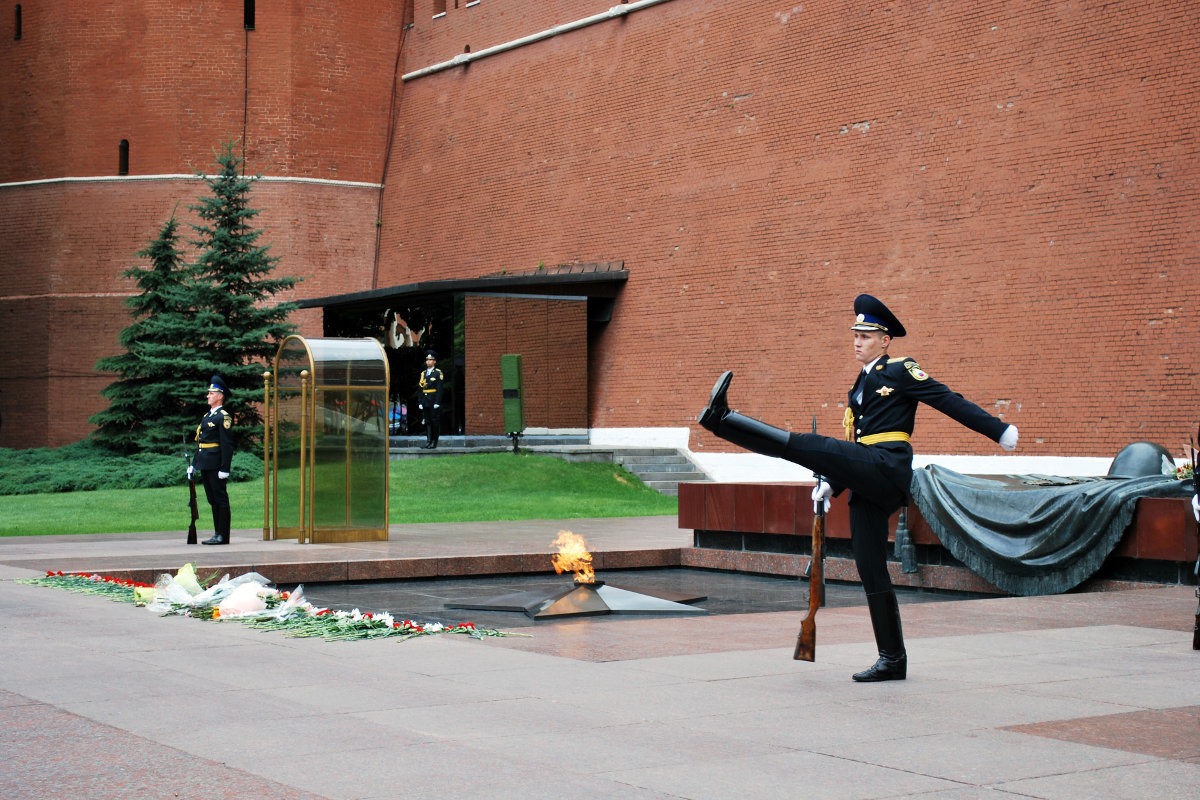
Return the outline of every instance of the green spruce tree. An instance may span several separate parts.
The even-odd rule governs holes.
[[[133,267],[122,274],[135,279],[141,293],[126,301],[135,322],[120,333],[125,353],[99,360],[96,369],[121,376],[101,392],[111,404],[89,420],[98,427],[92,438],[110,449],[128,453],[143,451],[174,453],[184,445],[190,450],[195,427],[206,409],[204,390],[210,375],[220,374],[232,392],[225,405],[235,418],[237,442],[243,446],[258,438],[261,428],[262,372],[271,364],[279,342],[296,328],[286,321],[295,304],[271,302],[276,293],[293,288],[299,279],[269,276],[279,260],[257,243],[262,233],[250,226],[258,211],[248,207],[251,181],[240,174],[241,159],[234,155],[232,142],[224,144],[217,158],[220,173],[204,177],[211,194],[189,208],[197,213],[202,224],[193,224],[198,260],[189,266],[179,248],[179,223],[174,216],[163,226],[157,239],[137,255],[150,260],[150,268]]]
[[[258,210],[249,208],[249,196],[253,181],[240,173],[243,161],[235,155],[233,142],[225,143],[217,157],[220,173],[205,178],[212,194],[189,208],[197,213],[202,224],[192,226],[199,237],[192,243],[200,253],[192,274],[196,309],[207,312],[195,322],[195,335],[207,366],[189,377],[193,381],[205,381],[212,374],[222,375],[232,393],[225,406],[235,418],[239,442],[258,438],[262,422],[259,409],[263,393],[262,374],[272,362],[280,341],[296,329],[287,319],[296,306],[288,302],[271,302],[277,293],[292,289],[299,281],[293,277],[270,277],[279,259],[269,254],[269,248],[258,244],[262,232],[251,227]]]
[[[194,317],[190,288],[191,274],[178,247],[178,221],[173,215],[161,228],[156,239],[136,256],[150,261],[150,268],[132,267],[121,274],[134,280],[141,293],[125,300],[135,321],[119,334],[124,353],[98,360],[96,371],[116,373],[119,377],[100,393],[110,401],[109,407],[88,419],[97,427],[91,438],[111,450],[127,454],[139,451],[168,453],[180,451],[184,432],[196,421],[204,403],[194,381],[181,381],[181,376],[202,367],[203,363],[193,345]]]

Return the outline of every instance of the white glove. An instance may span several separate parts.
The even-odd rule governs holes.
[[[827,483],[823,481],[818,481],[813,490],[811,495],[813,502],[814,513],[820,513],[819,508],[820,503],[824,503],[824,511],[827,512],[830,506],[830,499],[833,493],[832,487]]]
[[[999,439],[999,443],[1002,448],[1007,451],[1012,451],[1017,447],[1018,441],[1018,430],[1014,425],[1009,425]]]
[[[190,464],[187,469],[187,476],[188,480],[192,480],[194,473],[194,467]]]
[[[218,471],[218,479],[225,480],[229,478],[230,474],[229,472],[222,471]]]
[[[1192,506],[1195,518],[1200,523],[1200,495],[1194,495],[1192,501]]]
[[[435,409],[439,409],[440,408],[440,404],[434,404],[433,408]]]

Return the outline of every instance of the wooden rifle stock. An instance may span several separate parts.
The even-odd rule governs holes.
[[[814,520],[812,534],[811,558],[807,570],[809,577],[809,610],[801,626],[793,656],[793,660],[815,661],[816,615],[819,609],[824,603],[824,566],[825,502],[818,500],[814,508]],[[812,433],[817,434],[817,422],[815,414],[812,420]],[[820,486],[822,479],[820,475],[815,475],[816,485]]]
[[[189,478],[190,500],[189,504],[190,510],[190,522],[188,530],[187,544],[197,544],[197,534],[196,523],[199,517],[197,499],[196,487],[194,478]]]
[[[814,519],[812,535],[812,553],[809,572],[809,609],[807,615],[802,622],[793,656],[794,660],[815,661],[816,615],[819,609],[824,603],[824,578],[823,574],[824,558],[823,554],[825,533],[825,514],[823,501],[818,501],[818,509]]]
[[[815,504],[812,534],[811,558],[807,571],[809,575],[809,610],[802,623],[793,657],[794,660],[815,661],[816,615],[819,609],[824,603],[824,574],[825,502],[819,499]],[[812,431],[815,435],[818,429],[815,414],[812,423]],[[816,485],[820,486],[822,479],[820,475],[815,475]]]
[[[196,490],[192,460],[187,454],[187,435],[185,431],[182,438],[182,450],[181,454],[188,467],[188,480],[190,491],[190,499],[189,504],[191,517],[186,544],[197,544],[197,537],[196,522],[199,516]],[[200,430],[197,429],[197,437]]]

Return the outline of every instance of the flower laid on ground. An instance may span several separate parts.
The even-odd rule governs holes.
[[[475,638],[482,638],[486,636],[506,636],[514,634],[488,629],[478,629],[473,623],[467,622],[452,626],[446,626],[439,623],[418,623],[411,620],[395,621],[391,615],[364,613],[356,609],[350,612],[310,608],[302,615],[295,615],[280,619],[258,619],[247,621],[251,627],[274,630],[282,630],[287,635],[297,637],[319,637],[329,640],[362,639],[392,637],[405,639],[441,633],[465,634]]]
[[[153,585],[105,576],[79,573],[68,573],[48,571],[45,577],[18,581],[22,583],[53,586],[78,593],[110,597],[114,599],[133,602],[137,591],[153,590]]]
[[[18,581],[27,584],[53,587],[80,593],[106,596],[118,601],[131,602],[166,615],[182,615],[208,620],[237,620],[256,628],[279,631],[293,637],[319,637],[329,641],[338,640],[389,638],[407,639],[440,633],[463,634],[479,639],[491,636],[525,635],[478,628],[470,622],[449,626],[438,623],[420,623],[410,620],[396,621],[390,613],[365,613],[356,609],[348,612],[319,608],[304,599],[302,586],[291,592],[280,591],[270,586],[266,578],[253,572],[230,579],[227,574],[207,589],[197,580],[194,564],[187,564],[174,575],[164,574],[153,585],[87,573],[48,572],[42,577]]]

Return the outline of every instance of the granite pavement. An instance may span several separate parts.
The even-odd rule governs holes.
[[[387,542],[346,545],[263,542],[260,531],[236,531],[229,547],[186,546],[177,534],[0,538],[0,798],[196,798],[347,798],[660,798],[704,800],[787,797],[960,799],[965,798],[1193,798],[1200,783],[1200,652],[1191,650],[1195,587],[1139,586],[1111,592],[905,603],[903,613],[910,663],[908,681],[863,685],[848,677],[874,660],[869,622],[861,605],[830,606],[817,615],[817,661],[808,664],[790,658],[803,610],[678,617],[573,619],[519,628],[532,636],[478,639],[456,636],[350,642],[297,639],[236,624],[157,615],[132,605],[17,582],[49,570],[172,571],[187,560],[219,569],[253,565],[270,578],[272,564],[380,579],[479,576],[510,558],[546,554],[558,529],[583,533],[601,561],[609,553],[614,565],[670,568],[692,539],[670,517],[394,526]]]

